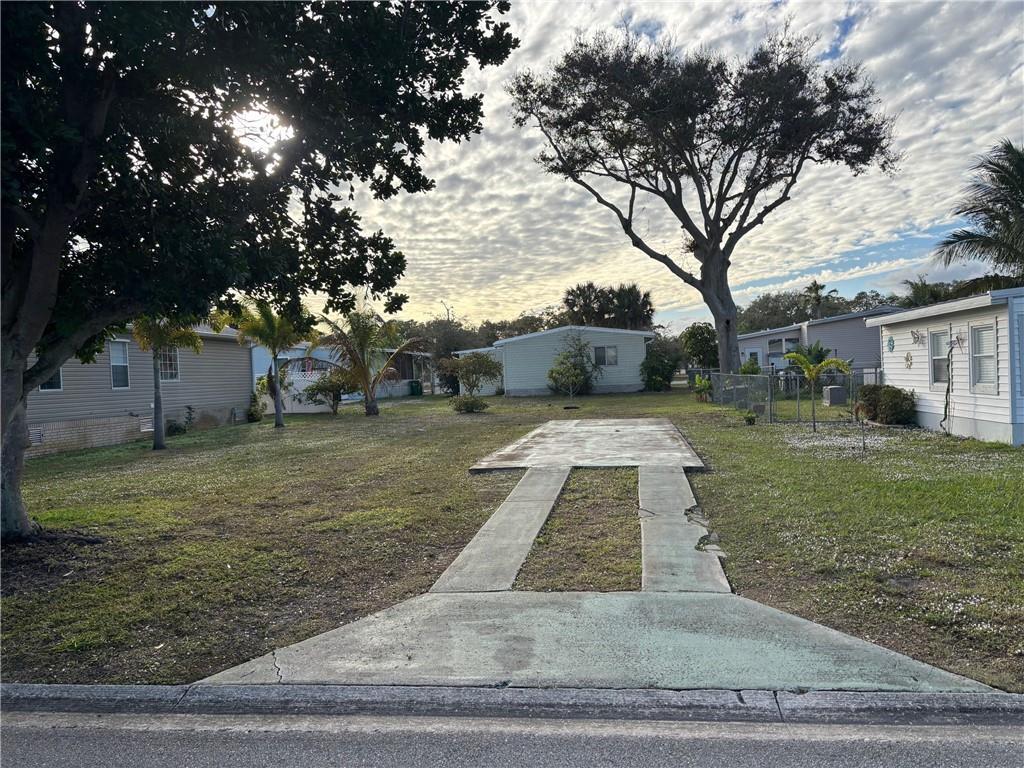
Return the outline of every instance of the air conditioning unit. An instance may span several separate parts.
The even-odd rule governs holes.
[[[847,392],[845,387],[841,386],[827,386],[823,388],[823,404],[829,407],[843,405],[847,403]]]

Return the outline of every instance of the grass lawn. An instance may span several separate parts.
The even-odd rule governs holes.
[[[520,571],[513,588],[531,591],[638,591],[641,587],[642,561],[637,489],[638,477],[636,468],[578,469],[572,471],[547,521],[539,533],[532,550]]]
[[[169,451],[154,453],[141,443],[32,460],[27,469],[26,496],[33,513],[53,536],[3,550],[3,676],[6,681],[184,683],[369,613],[427,589],[518,480],[519,472],[470,476],[466,470],[477,459],[551,418],[668,416],[677,423],[712,470],[692,476],[698,498],[728,553],[727,574],[739,593],[1011,691],[1024,687],[1024,450],[918,432],[871,430],[868,453],[862,453],[856,428],[827,426],[812,436],[808,425],[743,425],[741,414],[674,394],[587,397],[578,411],[564,411],[558,399],[496,400],[485,414],[456,415],[440,400],[387,405],[375,420],[349,409],[340,416],[289,417],[285,431],[266,423],[211,430],[171,439]],[[584,473],[575,473],[567,500],[584,514],[606,481],[587,492]],[[596,569],[630,557],[602,544]]]

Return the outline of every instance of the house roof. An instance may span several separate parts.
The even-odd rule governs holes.
[[[642,336],[646,338],[653,338],[656,334],[651,331],[643,331],[611,328],[591,326],[583,326],[569,325],[547,330],[535,332],[496,341],[493,346],[498,347],[508,344],[531,338],[571,331],[585,331],[589,330],[596,331],[614,333],[622,335],[635,335]]]
[[[859,318],[867,318],[882,315],[887,315],[899,312],[900,308],[893,305],[880,305],[871,309],[823,318],[804,321],[786,326],[738,335],[741,340],[765,335],[797,330],[805,326],[816,326]]]
[[[868,319],[865,324],[870,327],[875,327],[891,323],[898,323],[995,305],[1004,304],[1011,298],[1024,298],[1024,286],[1014,288],[992,291],[976,296],[942,302],[926,306],[893,313],[883,317]]]
[[[482,347],[478,348],[459,350],[456,351],[452,354],[459,355],[475,353],[485,353],[489,352],[494,351],[495,347]]]

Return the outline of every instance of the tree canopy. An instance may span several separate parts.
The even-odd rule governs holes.
[[[723,368],[731,371],[739,366],[735,305],[727,278],[741,239],[763,223],[770,214],[789,200],[800,175],[811,164],[841,164],[857,175],[874,164],[891,171],[898,160],[891,141],[893,120],[879,110],[874,87],[859,66],[843,62],[826,64],[813,54],[814,41],[785,32],[770,36],[740,61],[703,49],[682,52],[670,43],[643,43],[637,35],[582,37],[544,74],[522,71],[509,84],[516,123],[539,128],[548,145],[536,158],[545,170],[577,184],[614,215],[632,245],[700,293],[716,321]],[[680,256],[661,251],[638,230],[636,217],[647,201],[662,203],[669,218],[683,229],[686,247]]]

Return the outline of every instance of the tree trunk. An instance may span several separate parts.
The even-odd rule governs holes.
[[[0,502],[2,509],[0,516],[0,536],[6,541],[31,535],[38,530],[38,525],[29,519],[21,494],[21,483],[24,467],[25,452],[29,445],[26,411],[27,402],[23,396],[10,404],[5,396],[2,441],[2,491],[0,491]]]
[[[159,350],[154,348],[152,353],[153,369],[153,450],[161,450],[166,448],[165,439],[165,427],[162,400],[159,359]]]
[[[275,352],[272,365],[273,377],[273,387],[275,414],[275,428],[282,428],[285,426],[283,416],[283,404],[280,383],[280,378],[277,357]]]
[[[364,398],[364,408],[366,416],[375,416],[379,415],[379,407],[375,395],[374,396]]]
[[[737,320],[738,312],[728,284],[728,262],[724,254],[718,252],[705,258],[701,271],[702,296],[712,314],[716,328],[719,362],[719,368],[722,373],[737,373],[740,366],[740,358],[737,328]]]

